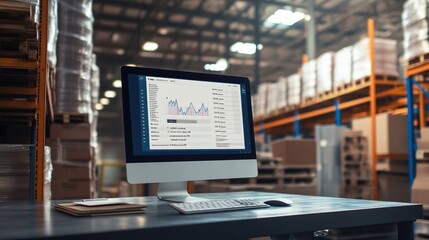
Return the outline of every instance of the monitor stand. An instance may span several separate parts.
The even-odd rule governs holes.
[[[176,202],[190,202],[207,201],[208,199],[194,197],[190,196],[187,190],[187,182],[185,181],[183,182],[171,182],[159,183],[158,186],[157,195],[158,199],[165,201]]]

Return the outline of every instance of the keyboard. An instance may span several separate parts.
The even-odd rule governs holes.
[[[212,212],[219,212],[235,210],[253,209],[260,208],[269,208],[270,206],[262,202],[251,199],[230,199],[226,200],[211,200],[198,202],[178,203],[174,203],[168,204],[177,210],[181,213],[186,214],[192,214]]]

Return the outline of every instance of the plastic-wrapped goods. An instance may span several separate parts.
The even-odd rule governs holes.
[[[13,0],[9,1],[0,1],[0,9],[15,9],[24,10],[22,9],[29,10],[30,14],[27,19],[28,20],[37,24],[39,24],[40,16],[40,0]]]
[[[257,99],[258,99],[257,107],[256,111],[257,110],[255,115],[259,116],[263,115],[267,113],[267,108],[268,94],[270,83],[262,83],[258,85],[258,95]]]
[[[92,50],[93,46],[92,37],[93,29],[92,0],[72,0],[70,1],[59,1],[58,9],[59,15],[58,23],[59,31],[57,43],[57,71],[56,75],[57,79],[56,88],[56,113],[92,113],[91,100],[91,72],[93,63],[92,56]]]
[[[304,100],[308,98],[311,98],[316,96],[317,75],[317,67],[316,60],[311,60],[302,65],[302,97]]]
[[[92,58],[91,75],[91,79],[90,83],[91,87],[91,103],[93,112],[97,111],[95,107],[95,105],[99,102],[99,98],[100,78],[100,70],[96,63],[96,55],[94,54],[92,54]]]
[[[30,184],[32,184],[30,171],[31,171],[32,156],[34,156],[34,145],[6,145],[0,145],[0,202],[5,201],[25,200],[29,200],[33,197],[30,193]],[[51,180],[52,166],[49,147],[45,147],[44,172],[44,200],[50,200],[50,184]]]
[[[288,93],[287,94],[288,98],[287,103],[288,101],[288,105],[295,105],[300,103],[301,97],[301,75],[298,73],[288,76],[287,79],[287,89]]]
[[[428,4],[427,0],[409,0],[404,3],[402,15],[402,24],[405,30],[410,26],[419,21],[423,19],[424,19],[428,18]]]
[[[374,41],[375,59],[375,75],[382,75],[398,77],[399,75],[398,66],[397,59],[398,61],[397,52],[397,44],[396,40],[376,38]],[[353,45],[353,51],[352,55],[353,61],[353,65],[352,80],[358,80],[362,78],[370,76],[371,72],[370,52],[369,47],[369,39],[365,38]]]
[[[50,61],[53,66],[56,66],[57,59],[56,54],[56,50],[58,31],[58,7],[57,0],[49,0],[48,3],[49,3],[48,22],[48,31],[47,52],[47,57],[48,61]]]
[[[270,113],[276,110],[277,110],[278,95],[278,83],[271,83],[269,86],[268,90],[267,103],[267,113]]]
[[[348,46],[344,48],[343,48],[335,53],[335,58],[334,79],[334,88],[335,88],[344,84],[350,83],[352,78],[352,51],[353,47],[352,46]]]
[[[429,37],[429,17],[427,14],[429,9],[428,8],[427,1],[419,1],[414,0],[408,1],[404,4],[404,9],[402,15],[402,20],[404,39],[403,43],[404,45],[404,58],[409,59],[429,52],[429,43],[428,45]]]
[[[317,93],[323,93],[327,91],[331,91],[332,90],[333,80],[334,66],[335,67],[334,61],[335,53],[333,52],[326,52],[318,57],[317,60]]]
[[[278,80],[277,85],[278,89],[277,104],[276,108],[279,109],[286,107],[288,105],[287,102],[287,79],[286,77],[282,77]]]

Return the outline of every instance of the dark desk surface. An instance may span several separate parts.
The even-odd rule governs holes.
[[[51,207],[50,203],[31,205],[27,203],[0,203],[0,239],[33,238],[90,239],[152,239],[227,239],[286,234],[297,232],[305,232],[330,228],[339,228],[401,222],[410,222],[422,217],[422,206],[418,204],[320,197],[256,192],[238,192],[236,193],[195,194],[196,196],[213,199],[238,198],[269,199],[279,197],[286,197],[296,202],[290,207],[275,207],[264,209],[235,211],[189,215],[182,215],[165,203],[158,201],[155,197],[133,198],[123,198],[122,200],[147,204],[147,212],[143,214],[123,215],[96,217],[75,217],[56,211]]]

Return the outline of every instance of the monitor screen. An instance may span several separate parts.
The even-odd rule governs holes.
[[[255,151],[252,118],[250,100],[250,88],[248,79],[243,77],[153,69],[124,67],[128,70],[123,75],[123,89],[125,131],[126,141],[130,139],[127,144],[127,163],[138,162],[161,162],[215,160],[248,159],[255,158]]]

